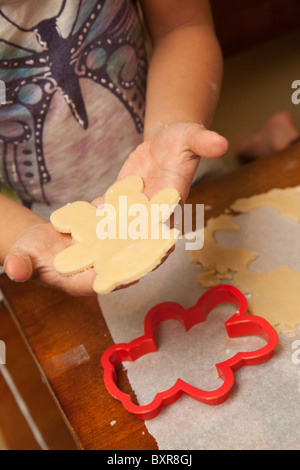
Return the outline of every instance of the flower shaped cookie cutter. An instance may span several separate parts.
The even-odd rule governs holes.
[[[145,317],[144,326],[145,334],[128,343],[121,343],[113,345],[104,352],[101,359],[101,364],[104,370],[104,384],[111,395],[122,403],[124,408],[141,419],[151,419],[157,416],[163,406],[169,405],[176,401],[183,393],[203,403],[211,405],[217,405],[223,403],[228,397],[234,382],[234,372],[243,366],[256,365],[265,362],[271,358],[278,341],[278,335],[272,326],[263,318],[252,315],[247,315],[248,303],[246,297],[236,288],[230,285],[221,285],[212,288],[202,295],[195,305],[185,310],[180,304],[173,302],[165,302],[157,305],[150,310]],[[124,361],[134,361],[146,354],[157,351],[154,335],[156,329],[161,322],[171,319],[176,319],[182,323],[186,331],[198,323],[204,322],[212,309],[221,303],[230,303],[235,305],[238,309],[225,324],[228,337],[237,337],[249,335],[257,335],[266,340],[266,344],[258,350],[247,352],[239,352],[229,359],[215,365],[219,376],[223,380],[223,384],[217,389],[212,391],[206,391],[190,385],[179,378],[173,386],[167,390],[157,393],[152,402],[142,406],[133,403],[130,396],[118,388],[118,378],[115,366]]]

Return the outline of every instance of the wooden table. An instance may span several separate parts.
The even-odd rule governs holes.
[[[0,278],[0,287],[4,295],[5,302],[18,326],[39,367],[42,374],[57,402],[58,407],[81,449],[135,450],[156,450],[156,441],[149,435],[143,422],[127,413],[118,402],[108,394],[103,384],[100,360],[103,351],[113,343],[95,297],[83,298],[73,298],[59,291],[39,286],[33,282],[14,284],[4,274]],[[280,188],[296,186],[300,184],[300,142],[287,150],[268,159],[257,161],[219,178],[204,182],[192,188],[188,202],[205,204],[212,207],[206,211],[206,218],[219,215],[238,198],[265,192],[275,187]],[[121,386],[131,391],[124,371]]]

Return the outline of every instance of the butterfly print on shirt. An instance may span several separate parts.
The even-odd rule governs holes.
[[[26,46],[14,44],[0,38],[0,48],[4,46],[4,57],[0,61],[0,79],[6,83],[6,104],[0,106],[0,157],[0,174],[4,175],[7,184],[13,187],[19,195],[25,205],[30,207],[33,201],[47,202],[43,186],[52,179],[46,165],[43,149],[43,133],[45,120],[54,94],[60,92],[79,126],[83,129],[88,128],[88,117],[80,86],[80,78],[88,78],[106,88],[118,98],[129,112],[139,133],[143,132],[144,102],[146,67],[146,59],[140,29],[137,25],[137,16],[132,3],[127,0],[77,0],[71,24],[67,33],[60,28],[67,3],[75,0],[63,0],[59,13],[54,17],[43,20],[29,30],[23,28],[12,21],[0,10],[0,21],[4,21],[21,32],[35,34],[38,51]],[[124,57],[130,58],[129,63],[124,62]]]

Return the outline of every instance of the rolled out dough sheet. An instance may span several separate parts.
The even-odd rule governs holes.
[[[244,213],[259,208],[269,206],[279,211],[281,215],[297,222],[300,222],[300,186],[297,187],[281,189],[276,188],[269,191],[269,192],[247,198],[242,198],[236,201],[231,207],[234,211]]]
[[[267,193],[236,201],[231,207],[233,210],[249,214],[247,221],[247,230],[251,223],[257,228],[261,227],[264,229],[254,237],[258,242],[256,251],[251,244],[245,242],[250,236],[245,232],[239,237],[231,235],[233,242],[230,246],[218,242],[218,234],[228,232],[240,232],[240,227],[236,222],[238,218],[231,215],[222,215],[215,219],[210,219],[205,230],[205,240],[203,249],[189,253],[191,262],[200,265],[205,271],[199,275],[199,281],[203,286],[210,287],[218,284],[223,280],[232,278],[234,284],[246,294],[251,294],[249,305],[251,313],[263,316],[279,331],[285,331],[293,335],[297,331],[297,327],[300,322],[300,226],[300,187],[284,189],[274,189]],[[254,261],[260,259],[263,245],[269,248],[269,259],[273,264],[272,269],[265,268],[264,272],[257,272],[251,268],[255,265]],[[275,211],[268,227],[263,217],[266,212],[268,219],[268,211]],[[256,220],[256,213],[264,215]],[[260,208],[262,212],[256,212]]]

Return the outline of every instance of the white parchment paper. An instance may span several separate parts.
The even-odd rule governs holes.
[[[156,439],[159,449],[164,450],[223,449],[300,449],[300,352],[300,328],[295,338],[284,334],[279,335],[279,344],[271,360],[261,365],[244,367],[235,373],[235,383],[227,401],[220,405],[214,406],[203,404],[183,395],[173,404],[164,408],[156,418],[145,422],[150,434]],[[125,363],[130,382],[141,405],[150,402],[156,393],[172,386],[178,377],[202,389],[211,390],[219,387],[222,382],[217,377],[214,364],[227,359],[239,351],[256,350],[264,344],[262,339],[255,337],[228,339],[223,323],[234,313],[234,307],[227,304],[215,308],[204,323],[195,326],[187,333],[178,322],[171,320],[162,324],[157,331],[158,352],[149,354],[132,363]],[[193,305],[205,290],[196,280],[201,270],[190,263],[184,239],[179,241],[174,252],[160,268],[146,276],[135,286],[100,297],[99,302],[109,329],[115,342],[127,342],[143,334],[143,322],[148,310],[159,302],[175,301],[186,307]],[[251,264],[253,271],[262,272],[287,263],[291,268],[300,271],[300,225],[282,217],[273,209],[264,208],[233,218],[241,228],[240,232],[219,232],[216,236],[217,241],[225,246],[240,247],[258,252],[260,257]]]

